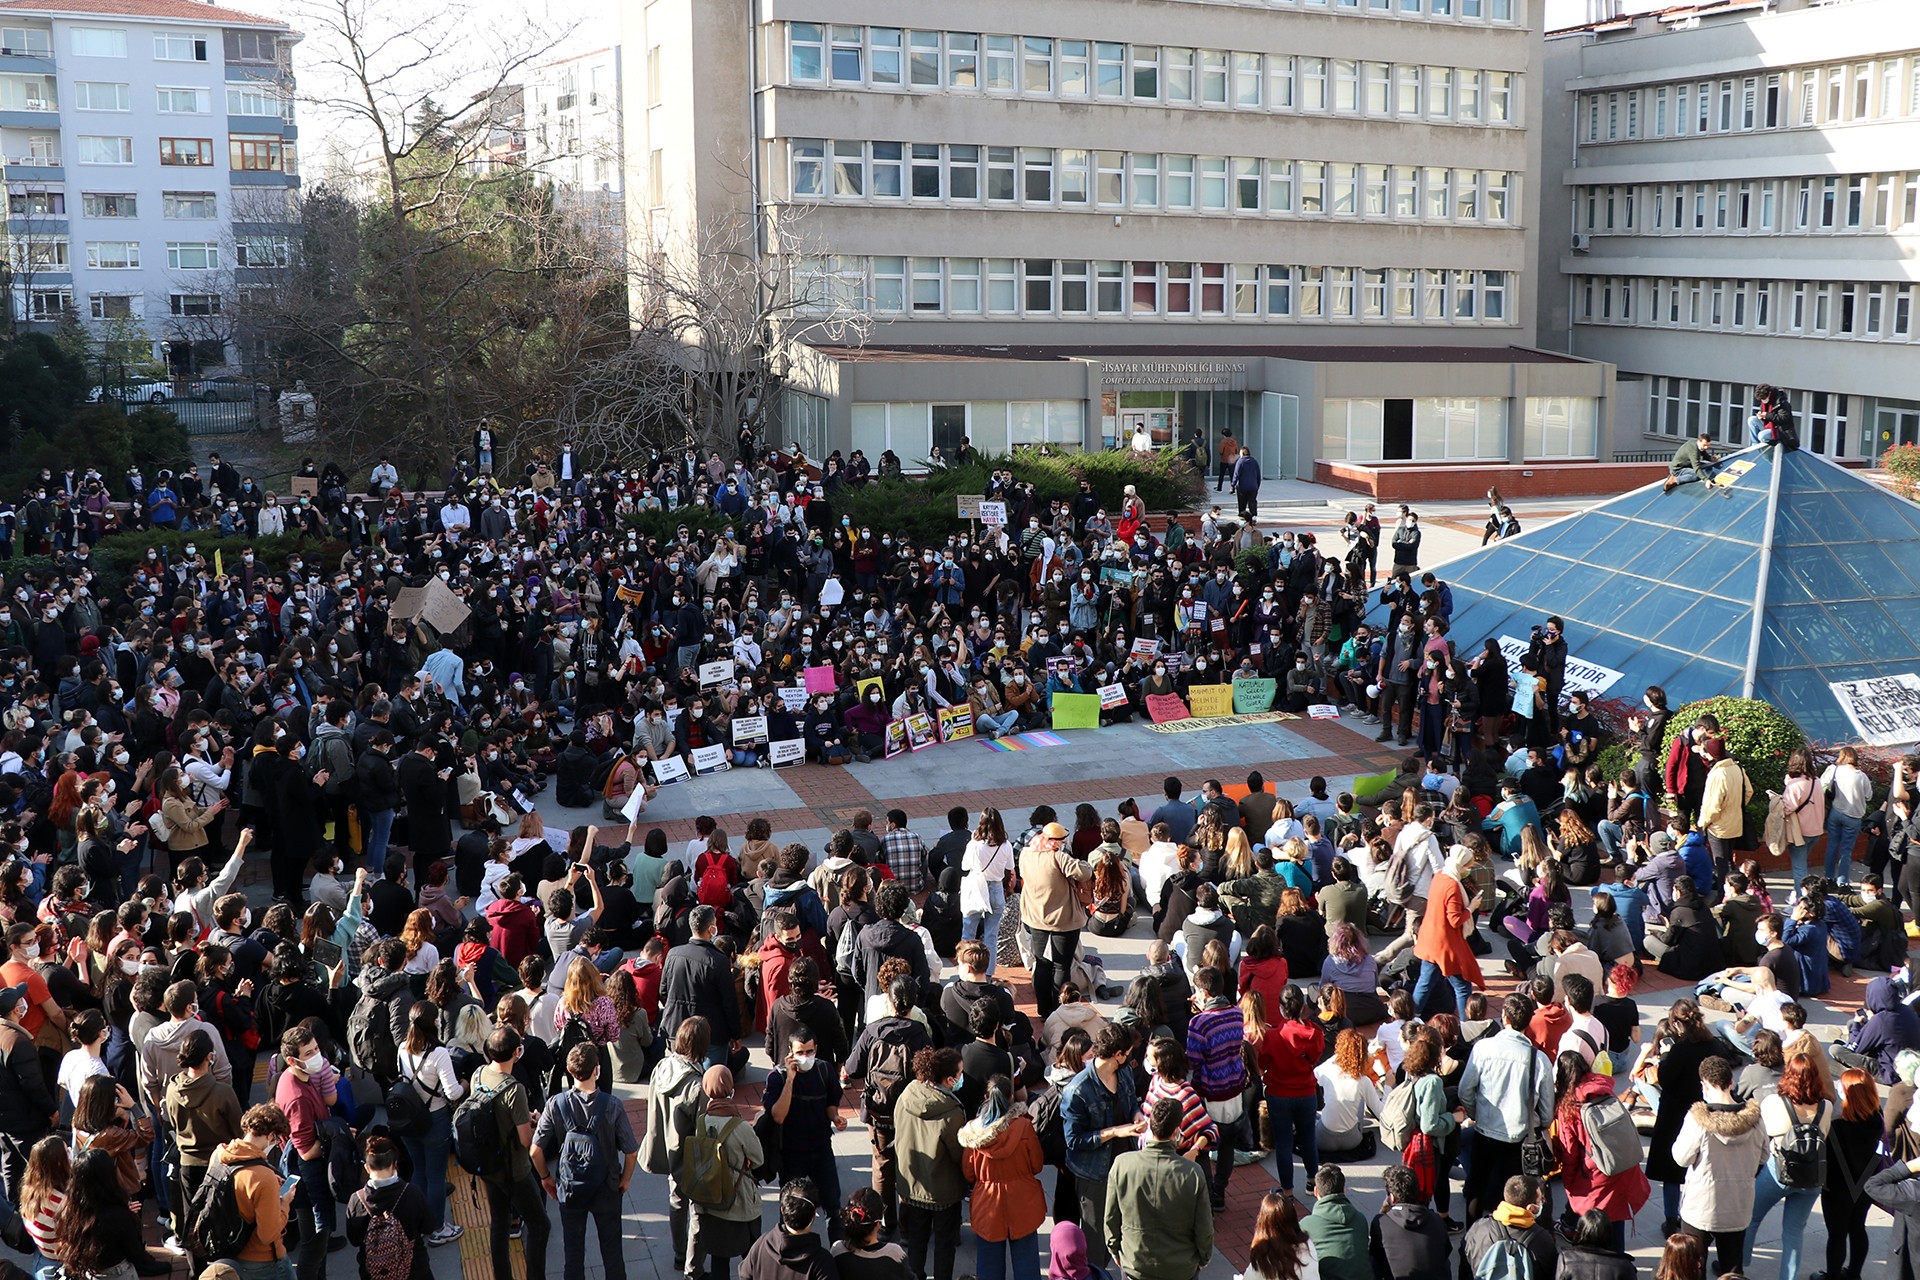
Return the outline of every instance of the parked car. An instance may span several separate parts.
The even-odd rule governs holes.
[[[199,380],[190,384],[188,391],[190,398],[204,402],[226,401],[253,402],[268,390],[267,385],[245,377],[230,375],[222,375]]]
[[[163,380],[153,381],[141,380],[111,387],[94,386],[89,393],[89,402],[97,403],[107,399],[134,402],[143,401],[154,404],[166,403],[174,398],[173,384]]]

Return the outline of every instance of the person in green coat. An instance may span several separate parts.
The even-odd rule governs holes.
[[[1207,1176],[1198,1165],[1182,1156],[1175,1142],[1184,1112],[1178,1100],[1165,1096],[1154,1103],[1149,1114],[1150,1141],[1137,1151],[1124,1153],[1114,1160],[1108,1184],[1104,1227],[1109,1245],[1129,1280],[1190,1280],[1209,1263],[1213,1255],[1214,1227]]]
[[[963,1072],[959,1052],[950,1048],[921,1049],[913,1058],[914,1080],[903,1089],[894,1107],[894,1156],[898,1171],[899,1223],[905,1238],[908,1264],[915,1276],[928,1277],[926,1262],[930,1242],[934,1250],[932,1280],[952,1280],[958,1248],[962,1204],[968,1189],[959,1134],[967,1118],[956,1094]]]
[[[1320,1280],[1374,1280],[1368,1255],[1370,1222],[1347,1198],[1344,1174],[1337,1165],[1322,1165],[1313,1179],[1314,1209],[1300,1221],[1311,1240],[1320,1266]]]

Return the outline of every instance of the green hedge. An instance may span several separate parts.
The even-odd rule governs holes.
[[[211,565],[216,551],[223,553],[223,567],[228,574],[237,574],[241,566],[241,547],[251,545],[256,555],[255,569],[271,572],[283,571],[292,555],[299,554],[307,564],[336,565],[348,546],[338,538],[319,541],[287,534],[264,538],[220,537],[217,530],[171,531],[150,529],[125,531],[104,537],[91,551],[95,571],[100,575],[105,592],[116,593],[142,562],[149,548],[162,551],[168,559],[177,562],[190,542]],[[28,572],[51,572],[54,566],[51,556],[18,557],[0,564],[9,579]]]
[[[1087,479],[1111,518],[1117,521],[1125,486],[1131,483],[1150,513],[1185,512],[1203,495],[1204,481],[1177,452],[1167,451],[1144,459],[1128,451],[1053,453],[1025,447],[997,457],[984,457],[970,465],[932,470],[922,477],[870,482],[862,488],[843,486],[830,501],[835,517],[850,517],[855,527],[901,532],[918,541],[940,538],[967,525],[957,514],[957,497],[984,494],[993,470],[1009,469],[1017,480],[1032,483],[1040,500],[1067,499],[1077,493],[1080,479]]]
[[[730,526],[740,531],[738,522],[713,508],[688,505],[672,510],[649,510],[636,512],[624,517],[624,524],[644,537],[653,537],[664,543],[676,536],[680,527],[684,525],[694,534],[705,532],[715,534]]]
[[[1662,743],[1660,759],[1663,765],[1674,740],[1702,714],[1712,714],[1717,719],[1730,756],[1742,765],[1755,790],[1747,806],[1750,833],[1757,839],[1765,823],[1769,802],[1767,792],[1783,789],[1788,756],[1809,744],[1804,733],[1793,720],[1766,702],[1732,697],[1719,697],[1688,703],[1674,710]]]

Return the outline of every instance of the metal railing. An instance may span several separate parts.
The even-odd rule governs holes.
[[[1640,464],[1668,462],[1671,458],[1672,450],[1646,451],[1620,452],[1613,455],[1612,461],[1618,463]]]

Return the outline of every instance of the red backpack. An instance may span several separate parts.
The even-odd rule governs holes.
[[[712,907],[717,911],[724,911],[731,906],[734,880],[738,873],[738,865],[730,855],[709,850],[702,853],[696,863],[696,897],[698,902]]]

